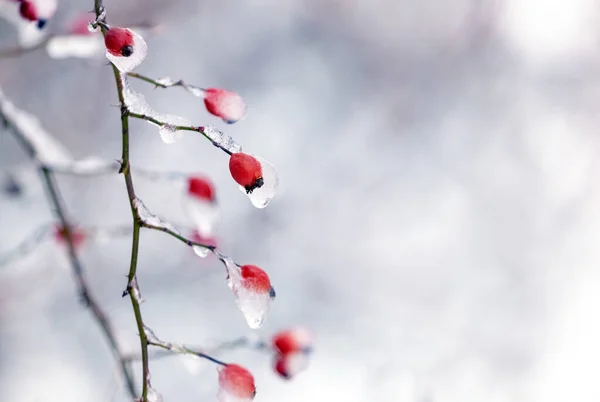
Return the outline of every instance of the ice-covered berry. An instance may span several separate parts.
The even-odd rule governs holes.
[[[273,336],[272,341],[273,346],[280,354],[285,355],[300,352],[308,353],[311,349],[314,341],[314,337],[312,333],[304,328],[298,327],[281,331]]]
[[[205,178],[198,176],[188,178],[188,191],[189,195],[212,202],[215,201],[215,190],[212,182]]]
[[[37,21],[38,19],[38,13],[36,5],[32,1],[26,0],[22,0],[19,9],[20,16],[29,21]]]
[[[262,293],[271,292],[272,287],[271,284],[270,279],[266,272],[260,268],[254,265],[245,265],[241,267],[241,274],[243,286],[247,289],[258,293]]]
[[[244,187],[247,193],[251,193],[254,189],[262,187],[264,183],[262,171],[262,167],[259,161],[251,155],[243,153],[233,153],[230,158],[229,165],[230,173],[233,178],[240,186]]]
[[[116,56],[123,56],[128,57],[133,53],[133,49],[134,41],[132,32],[128,29],[124,28],[112,28],[105,34],[105,45],[107,50],[111,55]]]

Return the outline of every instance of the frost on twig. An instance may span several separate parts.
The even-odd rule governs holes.
[[[159,229],[166,229],[177,234],[181,234],[172,224],[152,213],[145,205],[141,199],[135,198],[133,202],[134,207],[139,218],[144,226],[148,226]]]
[[[37,118],[33,115],[19,109],[6,97],[0,87],[0,115],[14,127],[29,143],[33,147],[32,151],[37,159],[42,163],[57,164],[71,163],[72,159],[70,152],[49,133],[42,126]]]
[[[234,153],[238,153],[242,151],[242,147],[234,141],[232,137],[218,130],[212,126],[203,126],[198,129],[205,135],[205,136],[213,142],[213,145],[222,149],[226,152],[230,154]]]
[[[147,80],[152,83],[163,88],[167,88],[177,86],[179,86],[183,88],[194,96],[201,98],[205,98],[205,89],[194,85],[187,84],[182,80],[175,81],[169,77],[163,77],[156,80]],[[135,74],[131,74],[131,76],[135,76],[136,78],[145,79],[141,75]]]

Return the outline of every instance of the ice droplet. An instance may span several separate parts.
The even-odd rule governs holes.
[[[166,229],[170,230],[180,235],[180,233],[173,225],[154,214],[147,208],[141,199],[135,198],[133,202],[134,207],[143,223],[148,225]]]
[[[56,59],[62,59],[71,57],[78,58],[91,58],[102,55],[102,50],[104,46],[103,40],[101,35],[91,35],[87,36],[77,35],[69,35],[67,36],[56,36],[51,38],[46,45],[46,49],[50,57]]]
[[[222,132],[211,126],[205,126],[201,128],[203,133],[212,141],[214,145],[226,150],[231,153],[238,153],[242,151],[242,147],[234,141],[232,137]]]
[[[162,115],[156,114],[155,118],[163,123],[163,125],[159,127],[159,133],[164,143],[169,144],[173,143],[182,137],[183,133],[175,128],[178,126],[183,126],[190,127],[191,123],[190,121],[181,117],[173,115]]]
[[[147,54],[147,44],[141,36],[132,30],[129,30],[133,37],[133,52],[129,57],[112,55],[107,49],[105,55],[110,62],[113,63],[118,70],[124,73],[130,72],[142,63]]]
[[[206,94],[204,89],[193,85],[185,85],[186,90],[196,97],[204,98]]]
[[[263,178],[263,184],[260,188],[255,188],[252,192],[248,193],[246,189],[242,186],[240,186],[240,190],[247,195],[254,206],[261,209],[266,207],[275,195],[277,191],[279,183],[279,180],[277,172],[274,166],[268,161],[255,155],[251,155],[261,163]]]
[[[208,237],[213,235],[215,228],[220,218],[220,210],[217,204],[208,200],[200,199],[186,194],[183,199],[184,203],[184,209],[189,219],[192,221],[200,235],[204,237]]]
[[[163,77],[156,79],[156,82],[161,85],[167,86],[171,86],[175,84],[176,82],[171,78],[167,76],[165,77]]]
[[[253,329],[260,328],[264,322],[273,302],[274,297],[272,297],[270,292],[257,292],[246,288],[243,284],[243,280],[240,269],[228,256],[222,259],[226,267],[228,274],[228,285],[235,295],[238,307],[243,314],[249,327]]]
[[[94,26],[91,21],[87,24],[87,30],[91,33],[97,32],[99,29],[99,27],[94,27]]]
[[[191,247],[192,248],[195,254],[200,257],[203,258],[207,257],[209,255],[210,251],[210,249],[201,246],[195,245]]]
[[[150,402],[163,402],[163,398],[161,394],[153,388],[151,387],[149,387],[147,391],[147,401]]]

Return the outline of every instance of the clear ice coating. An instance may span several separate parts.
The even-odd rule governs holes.
[[[143,95],[139,93],[132,88],[126,75],[122,74],[121,79],[123,90],[124,103],[130,113],[146,116],[155,120],[160,123],[148,122],[158,127],[159,134],[164,143],[169,144],[173,143],[182,137],[182,132],[176,129],[177,126],[191,127],[192,123],[188,120],[179,116],[160,113],[152,109],[145,99]]]
[[[129,30],[133,37],[133,53],[129,56],[114,56],[106,49],[105,55],[110,62],[113,63],[118,70],[124,73],[130,72],[142,63],[147,54],[147,44],[141,36],[132,30]]]
[[[134,207],[143,223],[148,225],[166,229],[170,230],[180,235],[180,233],[173,225],[154,214],[147,208],[141,199],[135,198],[133,202]]]
[[[242,151],[242,147],[234,141],[232,137],[222,132],[211,126],[205,126],[201,128],[203,132],[213,143],[213,144],[231,153],[238,153]]]
[[[124,73],[121,77],[121,81],[123,89],[124,104],[131,113],[143,115],[152,115],[154,112],[146,101],[144,96],[132,89],[127,77]]]
[[[204,98],[206,94],[206,91],[202,88],[192,85],[187,85],[186,83],[185,88],[185,89],[193,95],[197,97]]]
[[[48,164],[67,164],[72,162],[72,157],[69,151],[48,132],[42,127],[38,119],[33,115],[19,109],[6,97],[0,87],[0,110],[7,120],[24,136],[34,149],[37,157],[41,163]]]
[[[273,302],[270,292],[257,292],[250,290],[244,286],[240,268],[228,257],[222,256],[221,258],[226,267],[228,274],[228,285],[235,295],[238,307],[243,314],[249,327],[253,329],[260,328],[264,322]]]
[[[101,35],[68,35],[64,36],[55,36],[50,39],[49,40],[46,46],[46,50],[51,58],[58,59],[71,58],[91,58],[101,56],[104,48],[104,43]]]
[[[217,204],[191,195],[186,193],[183,199],[185,212],[188,217],[194,224],[199,234],[204,237],[208,237],[212,236],[220,218],[220,210]]]
[[[166,86],[173,86],[176,82],[171,78],[167,76],[166,77],[162,77],[155,80],[158,84]]]
[[[92,156],[73,161],[67,164],[57,164],[52,167],[58,171],[63,170],[76,174],[83,175],[90,175],[113,171],[117,172],[120,166],[120,163],[116,161],[107,160]]]
[[[257,208],[265,208],[276,194],[279,184],[279,180],[277,172],[274,166],[268,161],[255,155],[251,155],[261,163],[263,178],[263,185],[259,188],[254,189],[251,193],[247,193],[246,189],[242,186],[240,186],[240,190],[248,196],[252,204]]]

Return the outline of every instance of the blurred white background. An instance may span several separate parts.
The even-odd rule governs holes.
[[[258,402],[354,401],[413,402],[599,402],[600,322],[600,203],[598,113],[600,102],[600,2],[592,0],[405,0],[337,1],[333,0],[107,1],[108,21],[117,24],[145,20],[165,23],[161,33],[147,37],[149,56],[137,71],[156,78],[167,75],[198,85],[224,87],[241,93],[250,105],[247,119],[229,127],[207,114],[201,101],[178,89],[156,90],[141,82],[133,82],[156,109],[222,128],[250,151],[271,160],[280,171],[281,191],[265,210],[254,209],[229,176],[226,155],[192,133],[173,145],[163,145],[155,129],[142,122],[132,122],[132,164],[144,168],[203,172],[214,178],[223,215],[219,233],[222,249],[242,263],[257,263],[268,271],[279,295],[266,323],[258,332],[262,337],[294,324],[315,330],[318,340],[310,369],[289,383],[276,377],[266,356],[241,350],[221,356],[249,367],[257,378]],[[115,375],[114,361],[90,314],[79,304],[63,250],[48,241],[29,256],[0,269],[0,401],[19,402],[127,400]],[[17,105],[35,114],[77,156],[95,155],[113,160],[120,156],[120,122],[112,73],[105,61],[52,60],[41,50],[0,62],[0,86]],[[139,271],[145,320],[164,339],[200,345],[215,339],[231,339],[250,333],[225,283],[222,266],[215,260],[200,261],[189,249],[163,234],[143,231]],[[0,132],[0,168],[15,175],[25,190],[22,198],[0,197],[0,251],[9,250],[52,216],[36,173],[9,133]],[[129,263],[130,238],[87,245],[81,253],[93,287],[117,327],[121,343],[133,352],[139,347],[130,302],[120,297]],[[131,220],[122,177],[59,179],[72,218],[83,225],[122,225]],[[214,365],[207,362],[191,367],[178,357],[151,362],[152,382],[168,401],[216,401],[217,377]],[[135,177],[138,194],[152,210],[176,222],[186,222],[181,206],[182,186]],[[92,8],[92,1],[60,1],[59,12],[47,28],[58,33],[69,19]],[[15,45],[16,34],[8,23],[0,22],[0,46]]]

